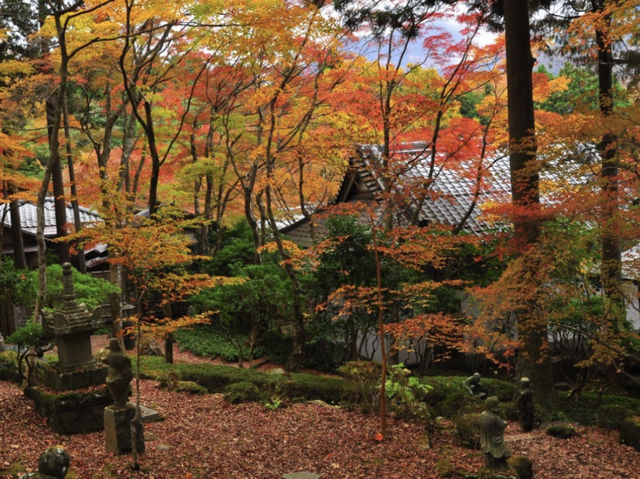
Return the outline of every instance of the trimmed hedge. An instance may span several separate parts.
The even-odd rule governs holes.
[[[600,399],[598,393],[592,392],[583,392],[578,399],[566,399],[566,393],[560,392],[559,403],[559,408],[564,414],[568,420],[586,425],[601,425],[605,427],[617,427],[621,424],[620,413],[622,409],[627,416],[640,415],[640,399],[624,396],[609,394],[602,395]]]
[[[251,369],[243,369],[230,366],[205,364],[188,364],[178,363],[171,365],[166,363],[163,358],[143,357],[141,363],[141,376],[158,380],[169,371],[175,372],[181,380],[194,382],[202,386],[210,393],[224,393],[228,385],[242,382],[254,384],[260,391],[273,392],[292,399],[319,399],[329,403],[335,404],[340,402],[357,400],[356,386],[341,378],[328,377],[297,373],[275,375]]]

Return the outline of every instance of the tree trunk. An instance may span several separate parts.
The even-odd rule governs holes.
[[[601,252],[602,256],[601,268],[600,272],[604,299],[603,313],[606,321],[611,327],[614,334],[620,331],[620,323],[624,320],[623,295],[621,285],[621,254],[620,239],[616,231],[620,220],[618,203],[619,199],[618,164],[617,159],[616,134],[607,131],[603,136],[598,146],[602,164],[601,174],[602,186]],[[609,16],[604,16],[604,23],[598,23],[599,27],[596,31],[596,42],[598,50],[598,71],[599,109],[603,116],[605,126],[607,117],[611,116],[614,110],[613,85],[613,62],[611,44],[608,38],[608,28],[611,20]],[[594,2],[594,10],[598,13],[603,7],[605,2]]]
[[[67,165],[70,184],[71,200],[74,218],[74,223],[76,232],[81,231],[82,227],[77,196],[77,188],[75,182],[75,175],[72,155],[68,108],[67,99],[66,94],[63,100],[63,122],[65,138],[65,149],[67,157]],[[86,273],[86,268],[84,248],[78,245],[77,246],[77,267],[80,272]]]
[[[535,246],[540,234],[539,212],[539,180],[536,164],[536,147],[532,82],[532,71],[534,63],[530,48],[529,10],[527,0],[509,0],[504,2],[508,98],[508,119],[512,202],[515,213],[513,218],[514,228],[514,242],[518,251],[524,252]],[[547,329],[545,319],[536,314],[537,309],[535,304],[530,304],[516,312],[518,319],[518,331],[523,348],[518,374],[529,376],[532,381],[537,399],[544,404],[553,403],[553,380],[548,360],[543,350],[547,336]],[[522,278],[535,278],[537,269],[536,261],[530,261]]]
[[[21,227],[21,220],[19,208],[19,200],[12,200],[10,203],[10,214],[12,229],[12,237],[13,251],[15,267],[18,269],[26,269],[27,267],[24,249],[23,239]],[[15,192],[15,187],[9,184],[9,193],[11,194]]]
[[[64,195],[64,185],[60,157],[58,136],[60,128],[60,115],[62,109],[60,103],[63,99],[66,91],[66,87],[62,92],[50,96],[46,102],[46,109],[47,125],[49,133],[49,142],[51,153],[50,158],[52,162],[51,169],[51,178],[53,185],[54,205],[56,224],[56,237],[61,238],[68,234],[65,227],[66,221],[66,207]],[[60,263],[69,261],[69,244],[63,240],[55,244]],[[55,142],[52,135],[56,135]]]

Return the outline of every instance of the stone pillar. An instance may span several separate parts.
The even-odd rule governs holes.
[[[106,451],[118,455],[129,453],[132,451],[131,438],[131,423],[135,415],[135,406],[129,402],[125,407],[109,406],[104,409],[104,423]],[[139,453],[144,451],[144,437],[138,439],[137,449]]]

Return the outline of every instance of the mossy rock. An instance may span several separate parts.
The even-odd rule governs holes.
[[[181,392],[185,392],[191,394],[206,394],[208,393],[207,389],[197,383],[193,381],[178,381],[177,390]]]
[[[224,388],[224,399],[233,404],[236,404],[244,402],[260,402],[266,400],[265,394],[259,389],[257,385],[249,381],[243,381],[231,384]]]
[[[626,408],[618,404],[607,404],[602,406],[597,410],[596,421],[598,426],[610,429],[619,429],[623,422],[624,422],[628,415]]]
[[[520,455],[516,455],[509,458],[507,462],[510,467],[516,472],[518,479],[533,479],[533,466],[532,462],[529,458]]]
[[[516,472],[513,470],[501,470],[485,469],[481,469],[477,475],[477,479],[519,479]]]
[[[47,424],[54,431],[61,434],[79,434],[102,430],[104,426],[103,409],[113,402],[111,395],[106,387],[88,392],[72,392],[52,393],[38,387],[32,387],[25,390],[25,396],[34,400],[34,409],[41,415],[47,418]]]
[[[461,445],[468,448],[475,449],[480,449],[480,437],[478,429],[478,421],[480,414],[478,413],[468,413],[458,416],[454,421],[456,430],[456,434]]]
[[[456,478],[462,477],[466,478],[471,477],[471,474],[467,472],[455,467],[453,463],[453,460],[457,453],[457,452],[453,447],[445,445],[440,451],[438,455],[438,459],[435,464],[435,469],[441,478],[445,478],[449,477]]]
[[[550,436],[562,439],[568,439],[577,435],[578,435],[578,431],[572,426],[567,424],[556,424],[548,426],[545,430],[546,434],[550,435]]]
[[[636,417],[626,418],[623,422],[620,427],[620,442],[631,446],[640,452],[640,416]]]

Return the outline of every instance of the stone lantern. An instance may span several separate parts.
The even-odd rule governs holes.
[[[52,314],[47,315],[43,323],[43,330],[55,339],[58,351],[58,363],[51,367],[45,367],[44,376],[44,382],[47,386],[60,391],[85,388],[91,386],[104,384],[107,372],[107,368],[93,359],[91,345],[91,334],[96,330],[108,324],[111,320],[109,312],[103,307],[90,313],[85,305],[77,303],[73,284],[71,266],[68,262],[63,267],[63,285],[62,306]]]

